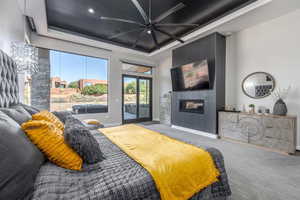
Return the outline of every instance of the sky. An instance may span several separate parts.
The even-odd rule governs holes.
[[[108,60],[104,59],[84,56],[76,54],[67,53],[58,51],[50,50],[50,65],[51,77],[59,77],[63,80],[67,81],[69,83],[73,81],[77,81],[80,79],[88,79],[107,80]]]

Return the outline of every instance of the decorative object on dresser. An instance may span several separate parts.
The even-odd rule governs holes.
[[[275,86],[275,80],[273,76],[265,72],[255,72],[250,74],[243,80],[242,85],[242,89],[244,93],[244,94],[251,98],[258,99],[264,98],[270,95],[273,90],[274,90]]]
[[[288,110],[286,105],[284,101],[283,100],[287,98],[287,96],[291,88],[290,85],[289,87],[285,89],[281,89],[279,88],[272,93],[273,97],[277,100],[275,104],[274,105],[273,110],[273,114],[276,115],[280,115],[285,116],[287,114]]]
[[[260,109],[258,109],[258,114],[262,114],[262,110]]]
[[[248,111],[251,113],[255,113],[255,105],[253,104],[251,104],[248,106],[250,110]]]
[[[274,115],[278,115],[285,116],[287,113],[287,107],[284,101],[280,98],[281,99],[278,99],[274,105],[273,112]]]
[[[244,113],[223,112],[219,112],[219,133],[222,138],[232,139],[238,141],[252,144],[268,148],[273,150],[287,153],[294,154],[296,150],[296,124],[297,118],[293,116],[288,116],[268,115]]]

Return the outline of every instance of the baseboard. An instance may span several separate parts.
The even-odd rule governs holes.
[[[213,134],[205,132],[192,129],[179,126],[173,125],[171,125],[171,127],[176,129],[188,132],[194,134],[202,136],[207,137],[214,139],[218,139],[218,135]]]
[[[122,123],[106,123],[108,124],[104,123],[105,128],[106,127],[110,127],[122,125]]]
[[[299,150],[300,152],[300,146],[298,146],[297,145],[296,150]]]

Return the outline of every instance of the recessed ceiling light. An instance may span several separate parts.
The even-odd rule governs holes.
[[[88,11],[89,13],[94,14],[95,12],[93,8],[89,8]]]

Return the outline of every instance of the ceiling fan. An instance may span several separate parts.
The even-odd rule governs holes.
[[[132,46],[134,48],[136,47],[139,41],[145,32],[152,36],[152,38],[155,44],[156,48],[160,48],[159,44],[157,40],[157,37],[155,32],[158,32],[167,36],[182,43],[184,43],[184,41],[178,37],[161,29],[161,27],[175,27],[179,26],[186,27],[197,27],[200,25],[196,24],[179,24],[167,23],[169,24],[160,23],[162,20],[185,7],[185,4],[181,3],[178,4],[167,11],[163,13],[153,20],[151,15],[152,13],[152,0],[149,0],[149,5],[148,16],[145,11],[137,0],[131,0],[131,1],[135,6],[141,15],[144,20],[144,23],[142,23],[135,21],[124,19],[110,17],[106,17],[102,16],[100,18],[101,20],[105,20],[118,22],[134,24],[138,26],[137,28],[111,36],[109,39],[117,38],[127,34],[135,32],[139,32],[137,39],[135,41]]]

